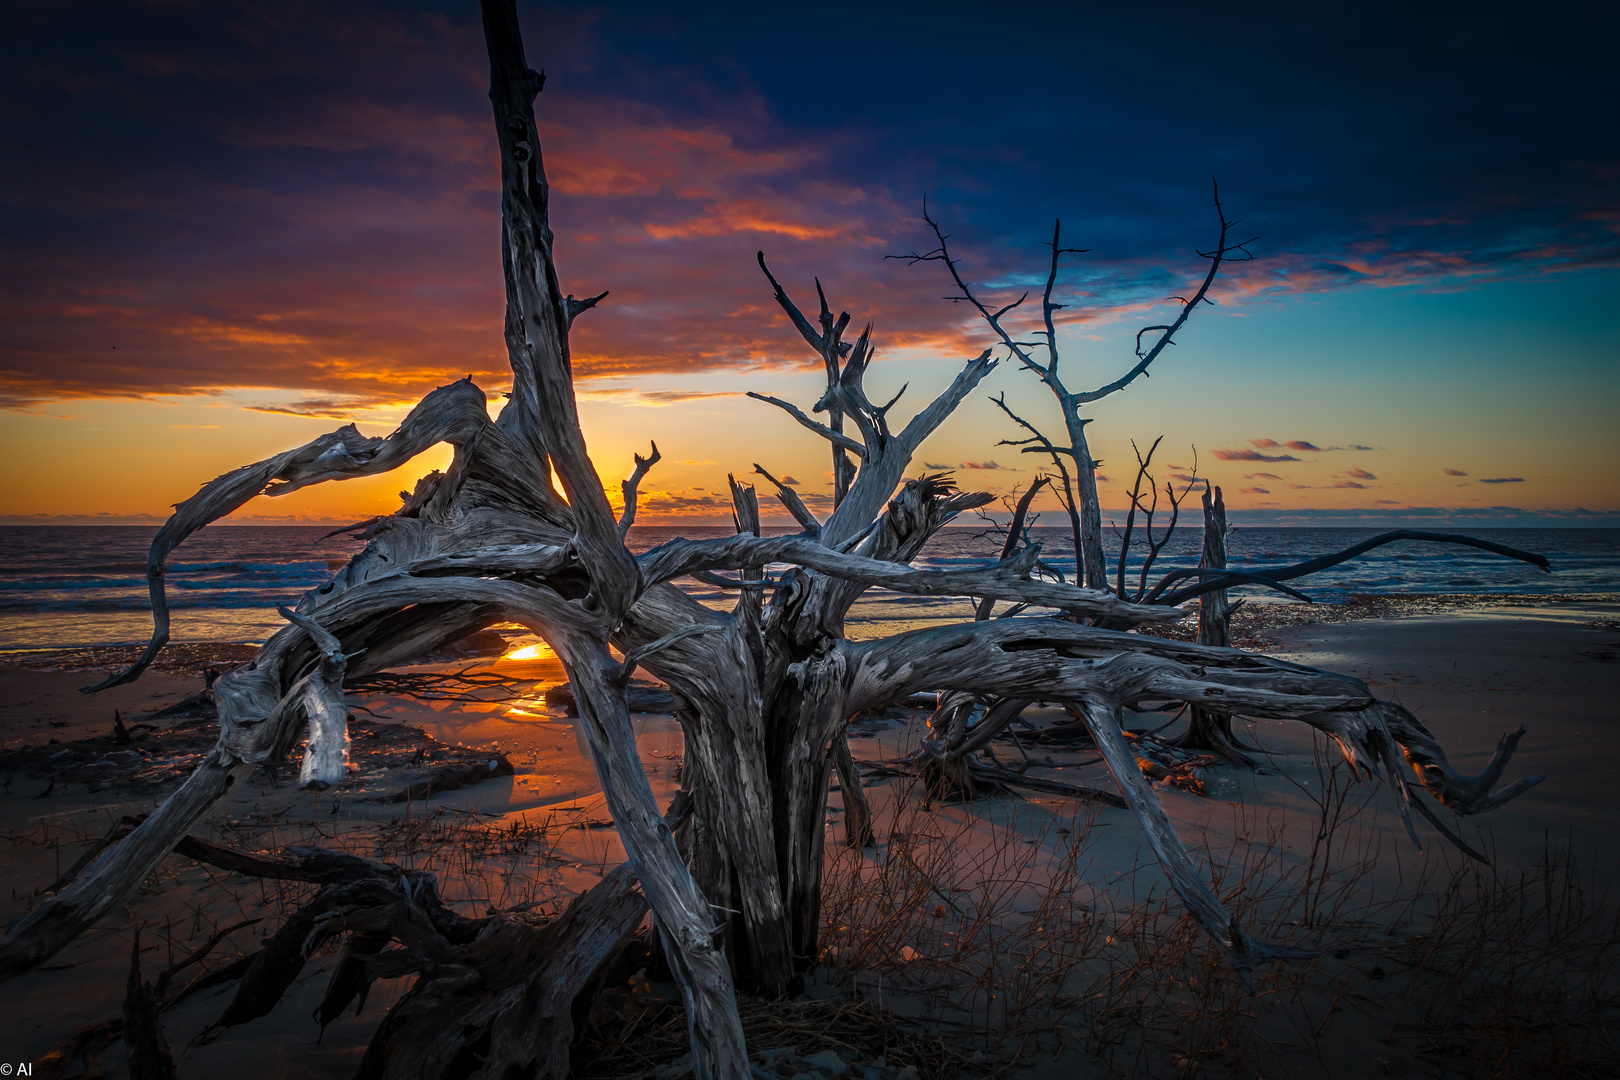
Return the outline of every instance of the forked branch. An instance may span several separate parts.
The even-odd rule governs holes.
[[[796,406],[781,399],[749,391],[747,396],[773,405],[783,410],[804,427],[826,439],[836,447],[865,458],[866,448],[864,444],[813,419]]]
[[[779,500],[812,539],[819,539],[821,532],[821,523],[809,510],[795,490],[756,463],[753,467],[756,473],[762,476],[774,486]]]

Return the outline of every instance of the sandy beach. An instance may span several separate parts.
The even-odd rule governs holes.
[[[1206,771],[1207,797],[1164,786],[1162,796],[1183,838],[1258,934],[1276,933],[1325,955],[1261,978],[1258,996],[1243,995],[1206,945],[1162,912],[1165,883],[1129,814],[1047,795],[922,808],[905,779],[869,780],[881,847],[852,863],[835,803],[828,827],[827,953],[809,992],[823,997],[856,988],[930,1030],[977,1043],[985,1064],[1022,1046],[1020,1076],[1223,1075],[1234,1050],[1199,1029],[1193,1002],[1200,977],[1252,1033],[1239,1075],[1472,1076],[1473,1064],[1437,1048],[1423,994],[1444,994],[1408,971],[1398,944],[1429,932],[1446,882],[1472,866],[1420,819],[1421,853],[1406,835],[1387,788],[1343,783],[1298,724],[1238,724],[1239,732],[1265,751],[1261,772]],[[1581,873],[1606,882],[1620,859],[1619,730],[1614,704],[1620,687],[1620,604],[1613,598],[1444,602],[1391,603],[1308,611],[1284,604],[1239,631],[1288,659],[1353,673],[1418,714],[1465,772],[1487,760],[1501,735],[1522,723],[1530,730],[1507,775],[1546,774],[1545,783],[1488,817],[1446,823],[1508,875],[1538,865],[1551,846],[1572,853]],[[389,801],[426,775],[390,758],[332,792],[300,792],[290,778],[258,775],[217,809],[205,838],[267,852],[289,843],[321,843],[437,872],[446,900],[468,914],[523,905],[554,912],[624,859],[572,721],[546,708],[542,692],[563,678],[554,659],[490,662],[521,685],[506,701],[426,701],[390,693],[355,693],[356,718],[373,725],[405,725],[469,760],[500,757],[512,772],[425,797]],[[16,916],[120,816],[150,809],[168,788],[30,775],[18,750],[108,735],[114,708],[129,722],[199,690],[199,678],[174,667],[91,699],[77,693],[96,657],[37,657],[0,670],[0,745],[8,754],[0,812],[7,888],[0,917]],[[202,970],[247,953],[310,887],[246,879],[173,856],[122,912],[83,935],[42,969],[0,987],[4,1059],[35,1060],[68,1031],[120,1014],[132,932],[140,927],[148,979],[227,925],[259,919],[224,939]],[[409,980],[376,985],[362,1015],[348,1014],[322,1032],[310,1017],[337,956],[330,948],[314,955],[286,999],[270,1015],[196,1043],[233,994],[228,983],[188,996],[163,1017],[182,1074],[229,1071],[261,1076],[348,1077],[377,1022]],[[1015,1024],[1005,997],[1035,978],[1008,976],[1000,1004],[971,970],[985,955],[969,928],[1003,954],[1045,964],[1048,923],[1068,927],[1064,954]],[[670,716],[637,716],[642,757],[661,801],[678,788],[680,729]],[[1111,784],[1087,747],[1026,744],[1032,772],[1106,789]],[[904,754],[926,716],[861,721],[852,730],[855,757],[871,764]],[[879,904],[873,883],[886,872],[915,890],[914,911],[855,940],[840,918]],[[1350,794],[1336,853],[1313,859],[1323,785]],[[1276,899],[1314,872],[1336,899],[1307,920]],[[1121,989],[1120,972],[1142,961],[1121,951],[1153,946],[1165,959],[1144,973],[1180,990]],[[101,1056],[106,1077],[127,1075],[117,1042]],[[1615,941],[1593,963],[1613,977]],[[1097,986],[1113,986],[1118,1002],[1099,1000]],[[1613,911],[1614,896],[1586,898]]]

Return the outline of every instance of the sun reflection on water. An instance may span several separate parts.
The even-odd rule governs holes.
[[[554,658],[555,654],[545,642],[538,642],[533,644],[519,648],[503,656],[502,660],[523,660],[546,659]]]

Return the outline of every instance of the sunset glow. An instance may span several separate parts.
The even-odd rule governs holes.
[[[883,10],[837,55],[783,43],[787,13],[664,15],[626,7],[525,9],[549,75],[539,106],[564,290],[611,296],[577,323],[572,343],[584,429],[610,496],[651,439],[665,459],[642,486],[641,523],[729,522],[726,476],[764,465],[824,508],[831,489],[822,445],[746,390],[814,403],[820,366],[778,311],[753,259],[759,249],[801,303],[814,307],[815,281],[879,342],[872,384],[913,409],[991,339],[971,311],[947,303],[940,267],[885,259],[932,243],[919,217],[925,195],[984,294],[1005,304],[1039,281],[1053,217],[1086,253],[1067,264],[1056,330],[1072,383],[1104,384],[1131,366],[1137,328],[1162,321],[1199,275],[1212,233],[1209,176],[1257,240],[1254,262],[1232,264],[1151,378],[1099,406],[1091,429],[1105,507],[1124,512],[1133,444],[1165,435],[1165,462],[1223,485],[1236,520],[1297,524],[1383,522],[1620,523],[1620,329],[1614,92],[1555,19],[1454,53],[1449,83],[1426,82],[1417,63],[1462,31],[1413,14],[1398,40],[1365,28],[1247,25],[1208,31],[1273,45],[1263,69],[1231,71],[1213,88],[1197,76],[1208,41],[1172,30],[1154,80],[1133,78],[1118,42],[1142,38],[1135,14],[1047,14],[1043,41],[1071,43],[1050,63],[947,23],[920,29]],[[41,7],[10,46],[8,158],[0,205],[8,248],[0,363],[8,450],[4,521],[159,521],[201,482],[350,422],[382,436],[426,390],[470,373],[497,410],[511,379],[502,344],[498,189],[474,14],[372,5],[213,13],[91,4],[100,16]],[[979,396],[924,448],[929,464],[998,495],[1028,484],[1042,462],[998,443],[1018,434]],[[450,460],[442,447],[391,475],[250,502],[231,521],[343,522],[390,511],[417,476]],[[891,61],[906,50],[969,70],[1017,56],[1021,104],[970,92],[948,108]],[[1030,375],[1004,364],[983,386],[1041,425],[1057,419]],[[1529,37],[1548,59],[1521,79],[1496,53]],[[1317,446],[1304,452],[1257,449],[1261,440]]]

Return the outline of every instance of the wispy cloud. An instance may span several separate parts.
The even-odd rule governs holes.
[[[575,390],[578,398],[612,401],[621,404],[659,406],[672,405],[701,400],[740,396],[738,391],[718,391],[687,389],[651,389],[635,387],[592,387],[587,383]]]
[[[340,420],[356,420],[356,414],[370,407],[370,403],[363,400],[326,398],[300,401],[283,404],[247,405],[241,406],[248,411],[301,417]]]
[[[1465,477],[1469,475],[1468,473],[1462,470],[1453,468],[1446,468],[1442,470],[1444,475],[1455,477]]]
[[[1306,440],[1292,440],[1282,443],[1270,438],[1248,439],[1249,444],[1258,449],[1280,449],[1285,448],[1303,452],[1321,452],[1323,449]]]
[[[1359,468],[1353,468],[1346,472],[1346,476],[1361,480],[1377,480],[1377,476],[1369,471]]]
[[[1489,484],[1503,484],[1520,483],[1524,482],[1524,478],[1515,476],[1514,477],[1480,478],[1478,482]]]
[[[1277,455],[1266,455],[1255,450],[1241,449],[1216,449],[1214,453],[1217,459],[1229,461],[1251,461],[1271,463],[1296,462],[1302,460],[1297,457],[1285,454]]]

